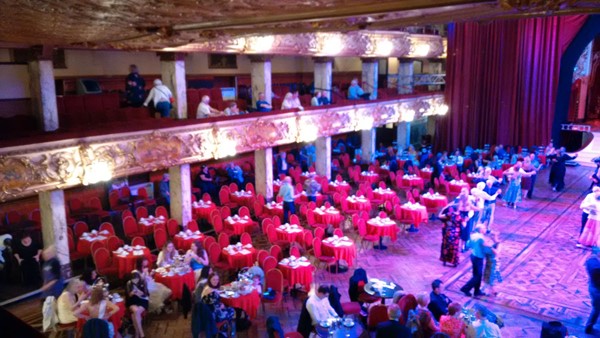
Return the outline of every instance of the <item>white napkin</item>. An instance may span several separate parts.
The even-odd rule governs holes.
[[[134,250],[133,253],[133,255],[137,256],[144,255],[144,251],[142,250]]]

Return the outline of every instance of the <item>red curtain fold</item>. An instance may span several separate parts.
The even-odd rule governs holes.
[[[586,20],[587,16],[569,16],[497,21],[486,23],[464,23],[452,24],[449,29],[446,81],[446,101],[449,106],[449,113],[443,118],[439,118],[437,125],[436,148],[447,150],[468,145],[479,147],[485,144],[505,144],[529,146],[545,144],[550,140],[560,63],[560,57]]]

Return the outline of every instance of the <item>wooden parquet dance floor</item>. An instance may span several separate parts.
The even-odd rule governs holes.
[[[388,251],[381,252],[369,249],[359,253],[355,266],[365,268],[369,276],[392,280],[410,292],[430,291],[430,282],[437,278],[445,281],[447,295],[455,301],[469,305],[479,301],[502,317],[507,325],[502,330],[503,337],[539,337],[542,322],[548,320],[559,320],[569,327],[569,333],[584,338],[583,326],[591,308],[587,287],[587,275],[583,265],[592,250],[576,248],[575,242],[579,233],[581,213],[579,207],[583,192],[588,188],[590,168],[580,167],[567,169],[566,189],[561,193],[552,192],[547,183],[548,169],[541,172],[538,178],[533,200],[523,200],[516,211],[497,204],[494,230],[499,232],[502,245],[499,259],[501,271],[504,281],[496,287],[497,297],[485,297],[479,300],[465,297],[458,289],[471,277],[471,266],[468,253],[463,254],[459,267],[444,267],[439,260],[439,252],[441,241],[441,224],[438,220],[421,225],[419,233],[401,233],[396,243],[386,243],[389,247]],[[295,331],[301,305],[301,301],[288,297],[283,307],[267,305],[265,313],[260,309],[258,317],[248,331],[238,333],[242,337],[265,337],[265,321],[268,316],[274,315],[279,316],[285,331]],[[165,337],[191,338],[190,319],[184,319],[180,313],[158,316],[150,315],[145,325],[146,337],[152,338]],[[342,302],[347,300],[348,281],[353,269],[347,273],[334,275],[320,270],[315,273],[315,283],[335,284],[342,294]],[[8,308],[16,312],[25,305]],[[267,241],[258,237],[259,246]]]

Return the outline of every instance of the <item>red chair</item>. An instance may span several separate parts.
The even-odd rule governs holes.
[[[212,201],[212,199],[210,195],[211,194],[209,194],[205,192],[205,193],[202,194],[202,200],[205,202]]]
[[[265,212],[264,207],[264,206],[260,201],[256,200],[253,203],[255,217],[259,220],[263,220],[271,216]]]
[[[269,299],[263,298],[262,302],[263,304],[263,313],[264,311],[264,304],[267,303],[278,304],[276,303],[280,303],[283,311],[283,302],[284,280],[282,272],[277,269],[270,269],[266,271],[265,282],[265,288],[267,289],[269,288],[275,291],[275,296],[273,299]]]
[[[176,219],[169,219],[167,222],[167,230],[168,236],[172,238],[174,236],[179,232],[179,225]]]
[[[133,217],[127,216],[123,221],[123,229],[124,233],[127,238],[133,238],[135,237],[144,236],[144,234],[138,231],[138,225],[136,221]]]
[[[265,250],[259,250],[257,254],[257,258],[256,260],[261,268],[264,268],[263,265],[264,260],[269,256],[269,253]]]
[[[167,241],[167,234],[164,230],[160,229],[155,229],[154,234],[154,241],[157,249],[162,249],[162,248]]]
[[[309,231],[305,231],[303,237],[303,242],[304,248],[308,254],[309,253],[312,251],[313,236],[312,232]]]
[[[322,243],[320,238],[314,238],[313,241],[313,247],[315,258],[317,258],[319,265],[321,264],[325,264],[327,269],[330,265],[335,265],[337,261],[335,257],[329,256],[324,256],[322,253],[321,247]]]
[[[298,216],[299,215],[293,214],[289,217],[289,223],[292,224],[300,225],[300,220]]]
[[[238,213],[239,216],[242,217],[246,216],[248,217],[252,216],[250,215],[250,211],[247,206],[243,206],[239,208]]]
[[[118,268],[116,264],[113,264],[110,254],[107,248],[102,247],[95,251],[92,255],[96,270],[99,275],[112,276],[118,276]]]
[[[146,246],[146,245],[145,241],[143,237],[134,237],[131,241],[131,246]]]
[[[119,191],[114,190],[109,193],[109,201],[110,209],[114,211],[126,210],[130,207],[129,206],[128,204],[122,204],[120,201]]]
[[[317,223],[315,219],[314,212],[313,210],[309,209],[307,212],[307,221],[308,225],[314,228],[324,228],[328,225],[321,223]]]
[[[268,256],[263,260],[262,267],[264,271],[268,271],[272,269],[275,269],[278,263],[276,258],[272,256]]]
[[[71,214],[76,214],[80,213],[84,206],[81,200],[77,198],[71,198],[73,199],[69,200],[69,206]]]
[[[205,236],[202,242],[202,245],[205,250],[206,250],[214,243],[216,243],[216,239],[215,238],[210,236]]]
[[[274,257],[278,260],[276,261],[281,261],[283,258],[282,250],[280,246],[276,245],[272,245],[274,246],[271,246],[270,251],[269,249],[270,256]]]
[[[224,233],[225,233],[231,236],[231,235],[235,235],[232,229],[225,229],[223,225],[223,220],[218,216],[217,216],[213,218],[212,224],[214,229],[217,234]]]
[[[220,233],[218,236],[218,242],[221,248],[222,249],[230,245],[230,240],[229,235],[228,235],[225,233]]]
[[[135,211],[136,215],[136,219],[140,222],[141,218],[148,218],[148,211],[146,207],[143,206],[139,206]]]
[[[342,229],[338,228],[334,229],[334,233],[333,231],[334,236],[343,237],[344,235]]]
[[[103,210],[102,204],[99,198],[97,197],[91,197],[87,202],[87,207],[92,210],[94,214],[101,218],[108,217],[110,217],[110,213],[107,211]]]
[[[119,238],[115,236],[112,236],[108,238],[106,247],[112,252],[113,251],[115,251],[122,246],[123,246],[123,241]]]
[[[166,219],[170,218],[169,217],[167,209],[163,206],[158,206],[155,211],[155,216],[158,217],[162,216]]]
[[[290,256],[299,257],[301,257],[300,251],[298,247],[296,246],[292,246],[290,249]]]
[[[296,331],[292,332],[288,332],[284,333],[284,337],[282,338],[303,338],[303,335],[300,333]]]
[[[185,230],[189,230],[193,232],[199,231],[198,225],[196,221],[194,220],[190,220],[187,225],[186,227],[187,229]]]
[[[72,234],[68,232],[68,238],[69,254],[71,261],[75,261],[79,260],[84,259],[84,265],[85,263],[85,259],[87,256],[86,254],[79,252],[76,249]]]
[[[314,238],[319,238],[321,241],[324,238],[325,232],[324,228],[318,228],[314,229]]]
[[[134,218],[133,213],[128,209],[125,210],[124,209],[121,215],[122,220],[123,220],[127,217],[131,217]]]
[[[229,187],[230,193],[233,193],[238,191],[238,186],[235,182],[231,182],[233,183],[230,183]]]
[[[290,245],[290,243],[286,240],[281,240],[277,238],[277,236],[276,231],[274,226],[268,226],[267,229],[267,237],[269,242],[274,245],[278,245],[279,247],[283,249],[287,249]]]
[[[110,235],[114,236],[115,235],[115,231],[113,226],[111,223],[107,222],[104,222],[100,225],[99,230],[100,232],[104,231],[108,231],[110,234]]]
[[[255,189],[253,184],[249,182],[249,183],[246,184],[245,189],[245,190],[254,194],[255,194]]]
[[[229,207],[234,209],[238,207],[239,206],[235,203],[230,201],[229,191],[225,189],[221,189],[219,193],[219,200],[220,198],[221,205]]]
[[[153,206],[157,204],[155,199],[149,198],[148,192],[145,187],[144,189],[143,187],[137,190],[137,198],[140,200],[135,202],[147,206]]]
[[[282,225],[282,220],[278,216],[274,216],[272,217],[273,225],[274,227],[278,227]]]
[[[373,306],[369,310],[367,321],[367,326],[369,330],[374,330],[378,324],[384,322],[388,320],[387,306],[383,304],[378,304]]]
[[[271,218],[264,218],[261,225],[261,229],[263,233],[263,234],[267,234],[267,227],[269,226],[273,226],[273,222]]]
[[[241,234],[240,241],[242,245],[252,244],[252,239],[249,233],[245,232]]]
[[[79,221],[75,223],[73,227],[74,231],[74,234],[75,238],[79,239],[85,232],[89,232],[89,228],[87,224],[86,223],[82,221]]]
[[[218,243],[212,243],[209,248],[208,251],[209,260],[211,264],[214,268],[222,270],[226,270],[230,269],[229,265],[225,262],[221,260],[221,252],[222,250]]]
[[[105,248],[105,245],[103,244],[104,243],[99,241],[95,241],[91,243],[90,247],[90,251],[92,254],[93,255],[97,250],[101,248]]]
[[[378,215],[380,218],[387,218],[387,215],[385,211],[380,211]]]
[[[379,241],[379,237],[375,235],[368,235],[367,230],[366,224],[365,220],[361,219],[358,222],[358,229],[359,235],[361,238],[361,244],[364,250],[364,246],[365,242],[369,242],[373,245]]]

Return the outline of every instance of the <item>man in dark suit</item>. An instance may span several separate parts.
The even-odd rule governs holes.
[[[411,338],[412,336],[410,329],[403,325],[399,323],[399,319],[401,316],[401,311],[397,304],[391,304],[388,308],[388,316],[389,320],[378,324],[376,328],[376,338]]]
[[[432,291],[430,294],[430,302],[428,308],[431,312],[438,323],[441,316],[448,313],[448,306],[452,301],[443,293],[443,281],[437,279],[432,282]]]

